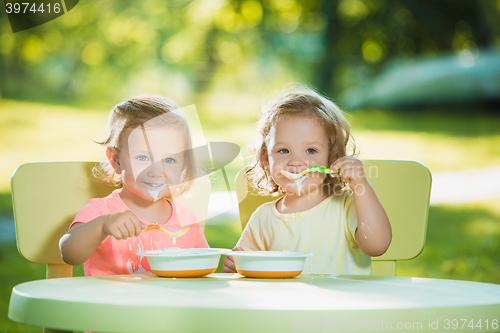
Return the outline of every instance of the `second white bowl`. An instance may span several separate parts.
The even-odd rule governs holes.
[[[303,270],[307,256],[308,257],[317,255],[313,253],[286,251],[233,251],[226,254],[228,256],[232,256],[238,273],[246,277],[263,278],[289,278],[299,275]]]

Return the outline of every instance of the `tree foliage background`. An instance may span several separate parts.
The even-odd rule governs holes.
[[[500,46],[500,0],[473,1],[465,0],[243,0],[146,0],[101,0],[97,1],[82,1],[72,10],[54,21],[13,34],[4,10],[0,19],[0,93],[3,98],[37,100],[55,102],[92,104],[102,101],[113,103],[138,92],[159,92],[189,104],[210,93],[219,92],[241,95],[250,92],[265,93],[289,81],[299,81],[313,85],[334,98],[339,92],[358,85],[377,74],[392,59],[405,59],[417,56],[432,56],[449,52],[478,52],[481,48]]]
[[[41,331],[12,322],[6,317],[11,288],[19,283],[44,277],[44,267],[28,264],[17,252],[14,242],[14,219],[2,220],[4,216],[13,216],[9,177],[19,165],[29,162],[71,160],[92,160],[103,158],[103,150],[91,140],[103,140],[102,130],[109,109],[125,98],[141,93],[159,93],[174,99],[183,107],[195,103],[208,141],[230,141],[244,146],[254,135],[256,115],[262,97],[292,81],[310,84],[336,100],[345,92],[364,84],[395,64],[454,55],[477,57],[483,50],[500,49],[500,0],[141,0],[81,0],[76,7],[53,21],[18,33],[12,32],[4,7],[0,5],[0,169],[0,235],[7,235],[5,226],[11,226],[10,243],[0,243],[0,332]],[[478,107],[459,113],[456,109],[439,106],[414,112],[380,109],[357,110],[350,119],[362,158],[401,159],[417,160],[427,165],[433,173],[497,168],[500,162],[500,112],[481,113]],[[426,244],[423,254],[407,263],[398,263],[398,275],[448,278],[500,283],[500,206],[498,196],[485,201],[480,194],[475,202],[431,205]],[[211,246],[232,248],[242,232],[236,217],[209,226],[205,231]],[[458,190],[482,194],[482,185],[495,186],[494,181],[483,175],[476,177],[463,172]],[[486,84],[480,77],[470,85]],[[399,75],[398,80],[411,83],[409,78]]]

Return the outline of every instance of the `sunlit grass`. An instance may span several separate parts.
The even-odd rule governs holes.
[[[398,275],[443,278],[496,283],[500,283],[500,198],[488,201],[457,205],[443,205],[431,206],[429,214],[427,236],[424,250],[420,256],[412,260],[398,263],[397,268]]]
[[[100,160],[104,155],[104,150],[91,140],[101,140],[106,116],[105,112],[41,104],[4,100],[0,100],[0,154],[2,162],[0,166],[0,192],[10,191],[10,177],[13,171],[23,163],[34,162],[84,160]]]
[[[2,267],[0,277],[0,332],[42,332],[41,328],[18,324],[8,319],[7,315],[10,296],[14,286],[20,283],[44,278],[45,272],[45,265],[39,264],[32,264],[23,259],[17,250],[15,243],[8,244],[0,244],[0,263]]]
[[[487,113],[479,110],[461,111],[425,110],[387,111],[375,110],[364,110],[352,112],[348,118],[353,128],[354,137],[361,153],[360,157],[365,158],[398,159],[416,160],[425,164],[432,172],[456,170],[485,168],[500,165],[500,113]]]
[[[415,132],[359,131],[355,138],[360,150],[360,158],[396,159],[415,160],[423,163],[433,172],[437,172],[457,170],[486,168],[500,165],[500,134],[481,137],[455,137],[438,133]]]

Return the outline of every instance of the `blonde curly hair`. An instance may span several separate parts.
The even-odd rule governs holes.
[[[309,87],[298,84],[291,84],[286,87],[277,97],[264,101],[261,108],[262,114],[258,124],[255,139],[249,148],[256,161],[247,170],[245,176],[251,185],[260,193],[266,195],[279,195],[285,191],[274,182],[269,171],[265,167],[268,160],[268,145],[270,129],[280,120],[289,117],[315,117],[323,127],[329,140],[330,155],[328,161],[329,165],[339,158],[347,155],[348,145],[351,150],[351,155],[356,155],[356,148],[354,140],[351,134],[351,128],[344,114],[336,104]],[[346,183],[342,177],[325,177],[324,185],[329,194],[340,191],[345,187]]]

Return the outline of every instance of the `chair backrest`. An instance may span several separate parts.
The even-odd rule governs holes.
[[[393,238],[390,246],[384,255],[372,258],[372,275],[379,275],[396,276],[396,261],[413,259],[421,253],[425,243],[431,184],[431,175],[427,167],[418,162],[412,161],[386,160],[363,160],[366,174],[368,179],[374,188],[378,197],[385,209],[392,226]],[[241,170],[237,175],[235,185],[238,198],[241,224],[243,230],[251,215],[257,207],[266,202],[277,199],[274,197],[258,195],[254,189],[248,186],[244,176],[245,170]]]
[[[47,278],[72,276],[72,267],[62,261],[59,249],[59,238],[66,233],[76,214],[90,198],[103,197],[114,191],[114,187],[94,181],[92,174],[92,169],[98,162],[47,162],[45,163],[30,163],[22,165],[14,172],[11,181],[13,205],[18,250],[22,256],[30,262],[47,264]],[[195,179],[189,192],[192,196],[185,195],[174,199],[195,213],[198,219],[203,226],[206,218],[210,188],[210,180],[206,176]]]

